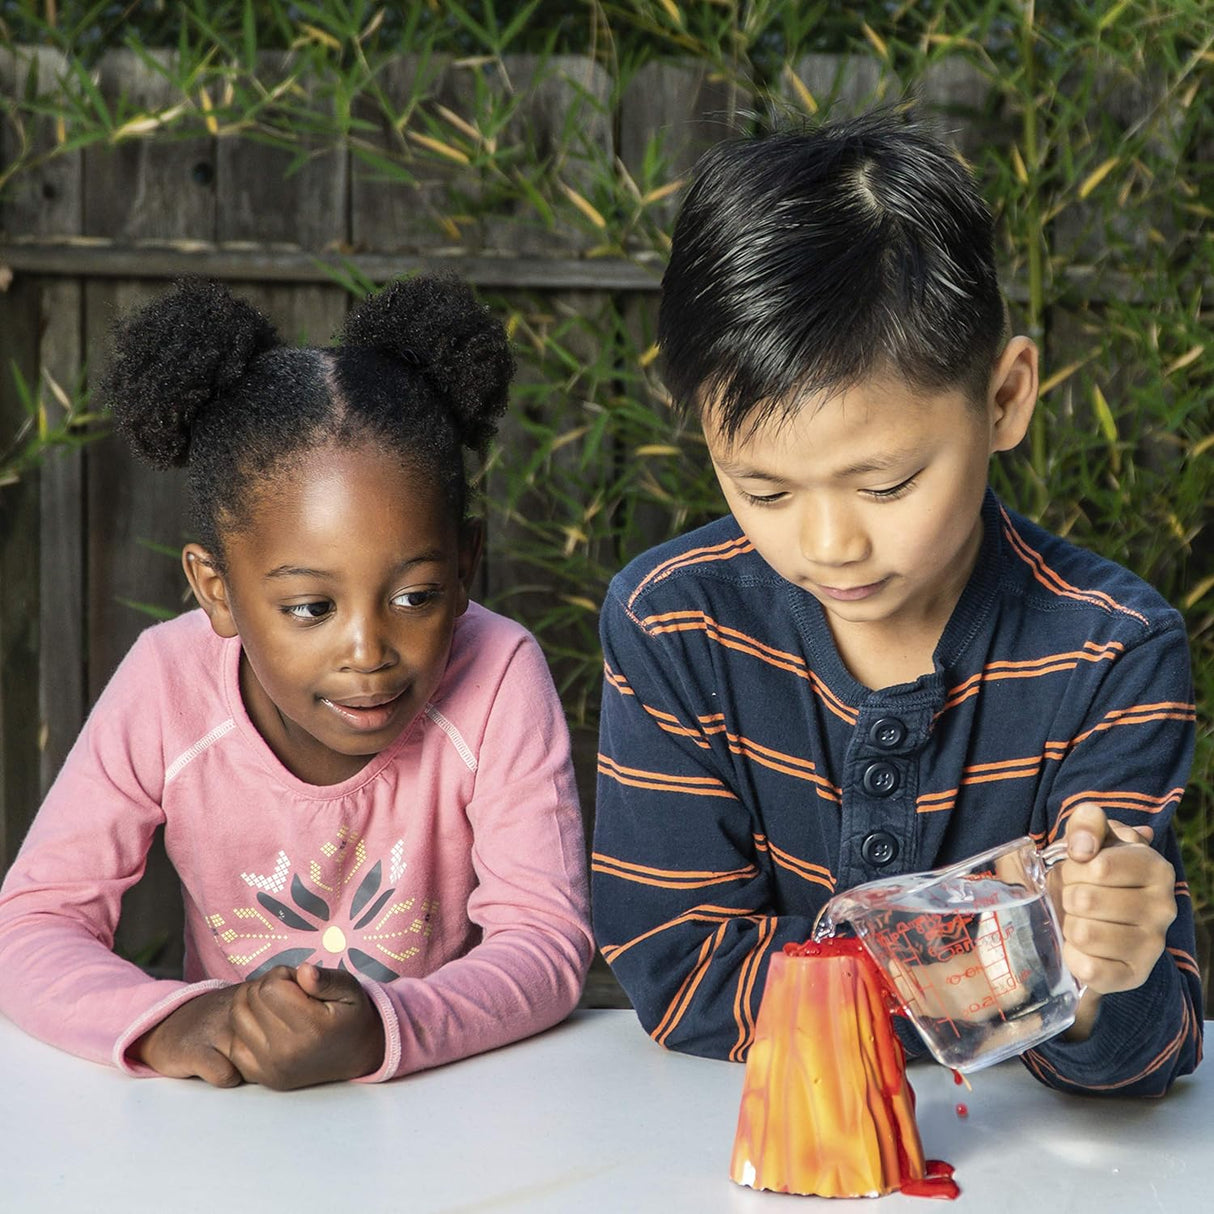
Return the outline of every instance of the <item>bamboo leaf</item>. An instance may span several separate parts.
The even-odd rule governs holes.
[[[1080,200],[1086,199],[1120,162],[1120,157],[1110,157],[1100,164],[1081,184],[1078,191],[1078,196]]]
[[[1163,375],[1168,376],[1181,369],[1188,366],[1201,357],[1205,349],[1204,343],[1193,347],[1164,368]]]
[[[560,187],[574,205],[586,216],[595,227],[603,230],[606,226],[606,221],[601,213],[583,196],[568,185],[562,182]]]
[[[866,38],[874,48],[883,61],[889,62],[889,51],[886,43],[867,22],[861,22],[861,28]]]
[[[411,130],[404,132],[408,138],[422,146],[462,165],[469,165],[471,161],[469,156],[460,150],[435,138]]]
[[[1194,606],[1212,590],[1214,590],[1214,575],[1211,575],[1200,582],[1185,595],[1182,601],[1183,608],[1190,609]]]
[[[1019,182],[1023,185],[1028,185],[1030,180],[1028,171],[1018,146],[1013,144],[1011,150],[1011,161],[1014,175]]]
[[[1039,396],[1044,396],[1066,380],[1090,360],[1086,358],[1067,365],[1049,377],[1040,385]]]
[[[1114,24],[1129,5],[1132,0],[1118,0],[1097,20],[1097,29],[1102,32]]]
[[[811,91],[793,69],[791,64],[786,63],[783,70],[783,74],[793,89],[802,107],[809,114],[813,115],[819,113],[819,106]]]

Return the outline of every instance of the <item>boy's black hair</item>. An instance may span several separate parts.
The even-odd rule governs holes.
[[[502,325],[474,298],[469,286],[453,278],[421,276],[393,283],[362,301],[349,315],[336,347],[323,348],[283,346],[269,321],[218,283],[191,277],[118,324],[112,363],[100,386],[120,431],[139,455],[159,467],[186,466],[194,537],[223,565],[223,536],[246,528],[258,493],[270,477],[324,442],[352,445],[369,440],[399,455],[404,464],[433,475],[457,520],[463,522],[469,493],[462,449],[483,452],[505,408],[514,365]]]
[[[671,257],[664,278],[658,328],[664,378],[677,406],[695,411],[709,410],[727,440],[776,414],[793,414],[807,395],[845,389],[877,374],[888,373],[925,392],[958,388],[980,401],[1006,333],[1005,310],[995,271],[992,217],[962,160],[921,125],[896,111],[883,109],[858,118],[718,144],[701,157],[674,229]]]

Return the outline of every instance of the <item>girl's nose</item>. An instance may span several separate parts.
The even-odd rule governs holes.
[[[363,673],[369,673],[395,664],[397,656],[382,621],[374,614],[351,616],[344,636],[345,648],[342,664],[345,668]]]

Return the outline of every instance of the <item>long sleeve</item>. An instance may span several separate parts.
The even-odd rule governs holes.
[[[370,1082],[432,1067],[532,1035],[562,1020],[576,1005],[593,950],[587,903],[584,840],[570,757],[569,738],[559,701],[539,648],[528,638],[507,667],[497,689],[475,762],[475,792],[465,811],[473,833],[472,861],[478,883],[468,900],[467,916],[481,931],[480,943],[427,976],[366,984],[384,1019],[386,1041],[385,1063]]]
[[[779,915],[766,873],[767,842],[736,793],[733,772],[721,771],[696,726],[701,712],[685,686],[679,661],[630,612],[627,603],[610,592],[602,610],[601,629],[606,669],[600,725],[600,757],[592,870],[595,931],[603,954],[632,1001],[642,1024],[658,1044],[688,1053],[740,1060],[749,1046],[770,956],[787,942],[804,941],[812,932],[812,917],[802,914]],[[810,864],[802,875],[819,882],[822,901],[830,891],[829,873]]]
[[[123,893],[142,875],[153,833],[165,821],[159,801],[164,772],[155,714],[131,711],[150,681],[148,646],[141,640],[129,653],[102,694],[38,814],[0,892],[0,1010],[30,1034],[85,1058],[150,1073],[124,1060],[125,1050],[136,1038],[187,999],[222,983],[155,980],[111,951]]]
[[[1031,1072],[1045,1083],[1069,1091],[1126,1095],[1161,1095],[1176,1077],[1191,1072],[1200,1060],[1202,1048],[1202,989],[1196,955],[1193,911],[1172,821],[1187,779],[1193,749],[1195,714],[1187,646],[1180,620],[1174,613],[1111,664],[1091,705],[1086,726],[1072,742],[1050,790],[1051,838],[1064,834],[1069,814],[1083,800],[1101,803],[1110,819],[1154,829],[1154,845],[1176,870],[1177,916],[1168,931],[1165,949],[1144,985],[1136,989],[1103,997],[1091,1036],[1084,1042],[1069,1043],[1058,1037],[1023,1056]]]
[[[139,1074],[152,1074],[127,1057],[128,1046],[183,1002],[206,990],[258,977],[273,966],[312,963],[343,968],[360,979],[383,1019],[387,1049],[376,1080],[432,1066],[531,1034],[560,1020],[576,1003],[590,956],[584,842],[562,711],[539,647],[523,629],[472,604],[460,622],[446,673],[435,699],[397,740],[340,785],[310,786],[283,767],[248,719],[239,692],[240,642],[215,637],[201,611],[147,630],[107,687],[40,812],[0,895],[0,1009],[28,1031],[69,1051]],[[123,892],[141,876],[150,839],[163,823],[166,848],[184,889],[186,982],[155,981],[111,952]]]

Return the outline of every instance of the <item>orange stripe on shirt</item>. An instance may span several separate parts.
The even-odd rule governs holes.
[[[592,853],[592,871],[630,881],[666,888],[692,889],[749,879],[757,875],[758,870],[754,864],[730,870],[664,870],[620,860],[602,853]]]
[[[1160,704],[1156,705],[1144,705],[1126,709],[1111,710],[1097,725],[1074,738],[1072,745],[1076,745],[1097,733],[1106,731],[1116,726],[1144,724],[1160,720],[1196,721],[1196,704]]]
[[[1081,801],[1093,801],[1106,810],[1120,808],[1153,815],[1179,802],[1185,790],[1179,785],[1161,796],[1157,796],[1128,790],[1088,790],[1074,794],[1064,800],[1058,817],[1049,834],[1051,842],[1057,837],[1061,826]]]
[[[1148,624],[1146,618],[1136,611],[1123,605],[1103,591],[1081,589],[1070,584],[1055,571],[1045,564],[1044,558],[1025,541],[1015,529],[1006,510],[1001,507],[1000,511],[1004,524],[1004,534],[1008,539],[1014,552],[1033,570],[1034,577],[1045,587],[1061,597],[1068,597],[1127,614],[1141,621],[1144,625]]]
[[[746,957],[740,970],[734,1006],[734,1015],[739,1031],[737,1040],[729,1055],[730,1061],[742,1061],[753,1038],[754,1020],[752,1009],[753,991],[762,960],[775,935],[775,920],[768,919],[759,925],[758,939]]]
[[[651,1033],[651,1037],[660,1045],[664,1045],[683,1018],[699,985],[711,964],[713,955],[723,939],[728,924],[722,924],[713,935],[705,940],[695,966],[691,970],[660,1023]]]
[[[624,767],[600,753],[597,771],[623,785],[654,790],[731,799],[736,799],[735,795],[724,786],[722,782],[713,777],[693,777],[679,776]]]
[[[662,580],[678,569],[705,562],[725,560],[753,551],[753,547],[744,535],[717,545],[688,550],[659,564],[641,579],[629,599],[627,605],[629,609],[646,586]]]
[[[724,625],[706,613],[687,610],[646,617],[639,623],[652,635],[684,631],[703,631],[710,639],[723,646],[749,655],[769,665],[795,675],[807,681],[829,710],[848,724],[855,724],[858,715],[856,710],[839,699],[809,668],[805,660],[797,655],[767,645],[756,638]]]
[[[736,919],[752,919],[757,922],[764,917],[750,909],[726,907],[709,904],[704,904],[693,907],[670,920],[664,922],[619,945],[600,945],[600,950],[605,960],[612,964],[622,954],[636,945],[674,927],[693,922],[721,923]]]
[[[812,762],[795,756],[783,754],[737,735],[726,733],[730,751],[754,761],[774,771],[813,783],[820,797],[836,803],[842,802],[842,790],[816,773]]]
[[[835,878],[829,869],[809,862],[794,856],[775,845],[770,840],[766,840],[765,846],[775,863],[805,880],[824,887],[833,892],[835,885]]]

